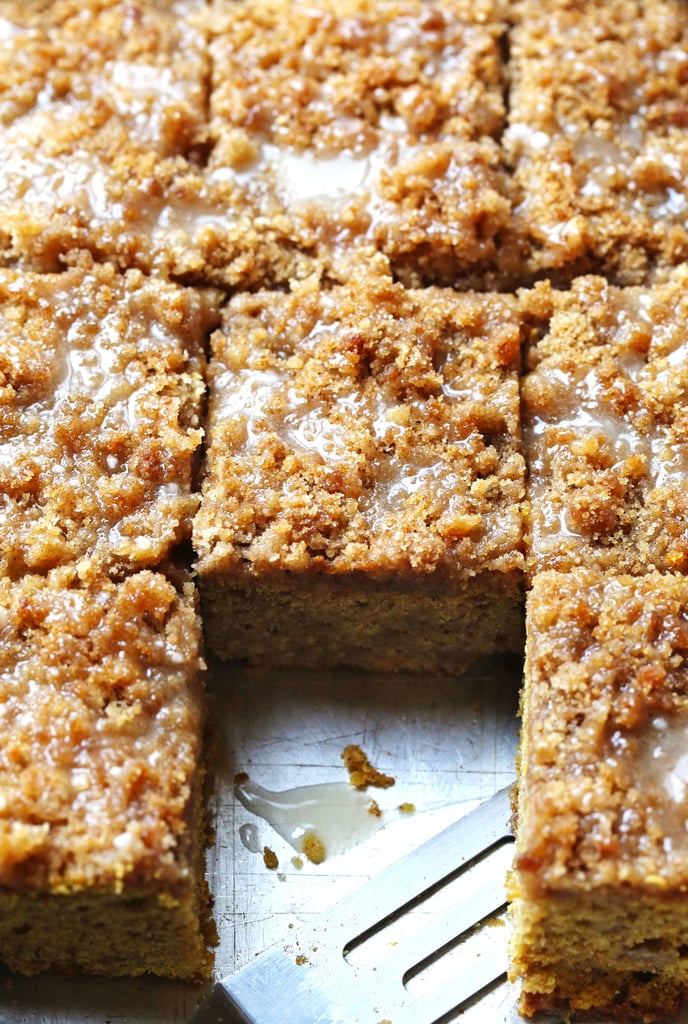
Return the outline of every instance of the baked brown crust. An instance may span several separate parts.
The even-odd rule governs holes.
[[[517,850],[512,890],[516,926],[512,948],[512,971],[523,979],[522,1009],[529,1014],[541,1009],[567,1008],[624,1020],[657,1020],[675,1009],[688,981],[683,955],[687,888],[685,734],[688,727],[688,675],[686,668],[688,581],[682,576],[654,573],[635,578],[578,567],[567,573],[545,572],[536,576],[527,600],[527,647],[519,792]]]
[[[641,284],[657,265],[673,266],[688,258],[688,233],[686,229],[688,149],[685,130],[687,93],[686,60],[688,29],[681,0],[610,0],[580,3],[575,0],[524,0],[511,6],[515,23],[509,37],[510,61],[509,125],[504,142],[518,196],[517,211],[528,239],[529,264],[533,272],[562,281],[590,271],[603,273],[616,283]]]
[[[44,576],[25,575],[20,582],[0,578],[0,705],[4,738],[0,755],[0,898],[4,911],[0,928],[0,955],[19,970],[31,973],[48,967],[132,974],[150,970],[190,978],[206,972],[209,965],[202,929],[204,893],[199,823],[203,703],[201,640],[193,586],[182,578],[177,589],[165,575],[148,571],[132,574],[119,584],[98,576],[82,580],[73,567],[64,566]],[[98,920],[98,907],[107,907],[107,922],[101,919],[102,937],[80,931],[79,918]],[[167,915],[171,934],[152,941],[144,922],[152,927],[158,914]],[[46,935],[39,926],[50,913],[57,915]],[[130,934],[137,921],[141,929],[138,940]]]
[[[198,502],[193,487],[193,472],[202,437],[201,422],[205,337],[213,318],[213,297],[147,278],[135,270],[121,276],[113,267],[86,263],[60,274],[48,276],[0,269],[0,507],[3,524],[0,572],[14,577],[82,559],[115,570],[157,565],[187,535]]]
[[[546,284],[522,296],[529,311],[542,319],[525,354],[526,371],[522,384],[524,435],[529,470],[528,557],[530,573],[548,568],[567,570],[576,565],[589,565],[620,572],[644,573],[654,568],[685,572],[688,567],[688,487],[686,480],[688,429],[685,396],[688,386],[686,268],[681,266],[663,284],[645,288],[616,288],[597,276],[575,280],[569,291],[555,291]]]

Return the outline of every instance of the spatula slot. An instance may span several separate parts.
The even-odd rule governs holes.
[[[508,835],[501,838],[459,868],[445,875],[394,912],[345,944],[343,956],[351,966],[358,967],[373,963],[378,965],[386,959],[403,959],[403,975],[405,979],[425,969],[427,961],[436,956],[439,948],[459,943],[482,921],[486,921],[505,904],[504,882],[512,860],[513,837]],[[434,935],[437,941],[435,946],[428,950],[427,945]]]
[[[434,1020],[431,1024],[487,1024],[487,1020],[492,1024],[497,1024],[497,1017],[491,1017],[488,1001],[491,996],[502,996],[501,1002],[504,998],[503,990],[506,984],[506,972],[452,1009]]]
[[[432,984],[435,974],[442,976],[442,981],[453,969],[453,964],[463,967],[469,958],[482,956],[487,952],[494,955],[495,943],[494,936],[485,934],[484,929],[502,928],[507,933],[508,922],[506,916],[507,907],[505,903],[429,956],[404,974],[403,984],[411,992],[420,991],[427,984]]]
[[[309,951],[306,961],[275,947],[216,985],[209,999],[193,1017],[194,1024],[218,1024],[214,1006],[218,991],[234,1015],[227,1016],[223,1008],[220,1019],[270,1024],[275,1020],[305,1024],[366,1024],[387,1019],[397,1024],[462,1024],[461,1007],[467,1007],[466,1023],[475,1010],[483,1015],[471,1018],[478,1024],[508,1024],[501,1009],[514,1003],[504,999],[509,987],[505,980],[507,928],[491,922],[505,903],[505,878],[512,859],[511,790],[509,785],[392,865],[330,909],[325,918],[299,936],[299,948]],[[475,947],[477,935],[491,939],[485,949]],[[475,994],[488,993],[476,1004]]]

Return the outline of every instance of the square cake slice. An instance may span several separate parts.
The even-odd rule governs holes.
[[[26,975],[49,970],[113,975],[150,973],[189,979],[206,977],[211,963],[204,932],[208,911],[203,869],[205,838],[202,793],[203,696],[200,627],[194,588],[186,578],[175,579],[145,569],[118,583],[96,576],[81,580],[73,567],[60,567],[43,576],[27,575],[20,581],[0,580],[0,955],[12,969]]]
[[[348,284],[323,292],[315,278],[296,285],[291,293],[267,292],[235,295],[224,310],[222,327],[211,339],[207,464],[194,534],[208,643],[219,656],[275,665],[317,666],[340,664],[387,670],[458,671],[478,655],[521,646],[521,505],[524,493],[524,461],[520,449],[518,383],[521,333],[517,302],[508,296],[408,289],[364,265]]]
[[[207,294],[145,277],[137,270],[122,275],[110,266],[85,264],[51,276],[0,269],[0,575],[17,576],[85,558],[115,572],[159,564],[176,544],[188,538],[196,503],[193,475],[202,436],[200,423],[206,338],[213,314],[213,299]]]
[[[688,274],[683,266],[666,283],[650,288],[615,288],[596,276],[577,279],[566,293],[542,285],[524,297],[538,324],[527,352],[522,391],[524,438],[529,467],[528,568],[533,572],[547,568],[562,570],[581,564],[637,574],[654,568],[688,572],[688,318]]]
[[[501,44],[506,28],[503,0],[316,0],[227,0],[214,3],[211,25],[212,76],[208,187],[226,190],[227,223],[208,221],[218,244],[208,263],[234,278],[268,287],[321,266],[336,280],[346,281],[363,248],[386,253],[394,273],[408,285],[471,283],[487,288],[520,272],[516,241],[512,238],[509,181],[497,140],[503,127],[505,76]],[[241,252],[249,242],[254,250],[254,265],[241,264]],[[239,211],[249,210],[248,227]]]
[[[581,273],[599,272],[622,284],[641,284],[656,264],[675,265],[688,258],[688,140],[686,114],[688,99],[688,27],[683,0],[585,0],[522,0],[511,6],[515,24],[510,36],[510,113],[505,145],[520,198],[517,210],[529,239],[531,271],[563,281]]]
[[[7,0],[0,7],[0,263],[55,272],[72,250],[89,249],[97,258],[186,277],[203,276],[202,242],[195,237],[203,187],[200,174],[207,124],[208,52],[202,18],[207,9],[205,0],[83,0],[57,0],[51,3]]]
[[[587,1020],[651,1021],[669,1016],[688,992],[688,772],[685,764],[688,740],[688,580],[680,575],[652,573],[632,578],[580,567],[569,574],[546,572],[536,577],[527,601],[527,638],[515,870],[512,879],[513,917],[512,974],[522,980],[521,1010],[528,1016],[539,1010],[578,1011]]]

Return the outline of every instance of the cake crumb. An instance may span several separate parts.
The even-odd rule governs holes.
[[[375,817],[379,818],[382,816],[382,812],[376,800],[371,799],[369,802],[367,807],[368,813]]]
[[[302,860],[299,856],[294,856],[291,860],[292,865],[298,870],[302,870],[304,865]]]
[[[404,814],[412,814],[416,812],[416,807],[414,803],[410,802],[405,802],[399,805],[399,811]]]
[[[273,850],[266,846],[263,848],[263,860],[266,867],[270,870],[276,870],[279,865],[278,857]]]
[[[370,764],[367,756],[360,746],[353,744],[346,746],[341,756],[349,773],[351,785],[360,790],[365,790],[369,785],[379,788],[388,788],[395,784],[395,778],[381,772]]]
[[[310,831],[304,835],[302,842],[302,849],[304,854],[311,863],[318,864],[322,863],[325,859],[326,854],[324,845],[320,838]]]
[[[305,965],[309,963],[308,958],[302,954],[298,954],[295,959],[295,963],[299,966]]]

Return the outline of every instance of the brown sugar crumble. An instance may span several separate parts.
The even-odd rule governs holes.
[[[351,744],[346,746],[341,755],[350,776],[350,782],[356,789],[363,790],[370,786],[381,788],[389,788],[395,784],[394,777],[384,774],[371,765],[366,754],[358,745]]]
[[[525,494],[525,469],[520,440],[518,373],[523,323],[515,296],[404,288],[378,262],[359,269],[347,284],[323,291],[317,279],[295,283],[291,291],[234,295],[223,311],[223,325],[211,338],[206,460],[201,506],[193,525],[207,642],[221,658],[243,658],[254,664],[309,667],[343,664],[373,669],[456,672],[480,654],[522,647],[522,504]],[[414,631],[411,624],[421,619],[425,628]]]
[[[308,860],[314,864],[320,864],[324,862],[326,858],[326,852],[324,844],[320,838],[312,832],[307,832],[302,839],[302,851]]]
[[[582,4],[561,0],[521,0],[512,6],[514,25],[509,37],[510,59],[509,123],[503,141],[520,201],[516,212],[528,240],[526,257],[534,273],[567,283],[579,273],[600,272],[616,284],[641,284],[660,269],[682,263],[688,256],[688,176],[688,142],[685,131],[685,113],[688,90],[686,67],[688,32],[684,5],[678,0],[595,0]]]
[[[565,292],[542,286],[526,297],[536,313],[545,316],[544,329],[526,348],[522,395],[525,448],[529,467],[527,536],[529,572],[545,569],[567,570],[578,564],[637,574],[653,569],[688,571],[688,452],[686,448],[686,392],[688,388],[688,354],[684,340],[688,329],[687,270],[682,266],[653,286],[618,289],[599,277],[581,277]]]
[[[82,559],[112,572],[159,565],[188,536],[198,501],[193,482],[202,438],[201,412],[204,393],[205,337],[214,320],[213,299],[201,292],[146,277],[136,270],[122,275],[112,267],[84,262],[59,274],[40,274],[0,269],[0,514],[3,522],[0,573],[14,577]]]
[[[247,272],[272,285],[322,269],[334,280],[346,281],[361,258],[368,261],[372,252],[385,255],[395,276],[408,285],[476,283],[484,288],[518,275],[519,242],[512,229],[509,178],[497,140],[503,127],[505,72],[501,47],[507,6],[496,0],[321,0],[316,6],[306,0],[238,0],[210,22],[212,67],[209,180],[226,188],[225,208],[249,213],[246,227],[238,215],[230,233],[216,227],[216,252],[235,274],[247,239],[253,244]],[[248,225],[265,225],[260,234]]]
[[[521,651],[527,632],[511,965],[525,1014],[549,1011],[649,1021],[669,1013],[688,992],[686,964],[686,652],[688,648],[688,18],[684,0],[301,0],[5,0],[0,6],[0,863],[0,958],[17,971],[149,972],[193,981],[209,976],[212,938],[203,869],[203,631],[212,654],[258,666],[460,674],[479,657]],[[356,788],[394,784],[353,745],[343,757]],[[310,833],[303,854],[318,864],[326,851]]]
[[[268,870],[277,870],[279,866],[279,861],[277,856],[271,848],[265,846],[263,850],[263,862]]]
[[[76,251],[90,251],[97,260],[178,276],[202,278],[204,259],[201,215],[205,190],[199,171],[200,151],[204,145],[209,65],[205,31],[200,22],[205,0],[189,0],[168,4],[144,0],[135,3],[58,0],[49,4],[7,0],[2,7],[4,32],[0,53],[0,263],[44,271],[57,271]]]

